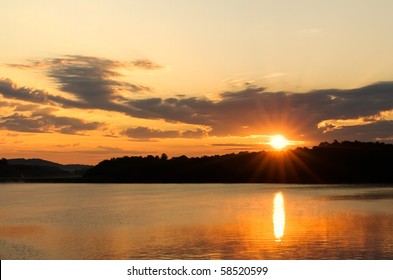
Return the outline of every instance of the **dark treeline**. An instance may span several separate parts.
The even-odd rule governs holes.
[[[18,171],[11,167],[8,161],[4,158],[0,159],[0,180],[5,180],[9,178],[15,179],[16,178],[20,178],[21,176],[21,175]]]
[[[281,152],[241,152],[236,154],[196,157],[189,158],[184,156],[169,158],[164,153],[162,156],[130,157],[115,158],[103,161],[94,167],[86,171],[83,177],[84,182],[117,182],[140,183],[253,183],[261,182],[272,183],[384,183],[393,182],[393,144],[353,142],[346,141],[342,142],[334,141],[333,143],[324,142],[314,148],[297,148],[293,150]]]

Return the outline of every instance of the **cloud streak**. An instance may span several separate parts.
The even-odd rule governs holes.
[[[31,102],[41,104],[52,105],[56,104],[51,100],[59,98],[59,101],[67,102],[67,99],[61,100],[63,98],[56,96],[50,95],[46,92],[42,90],[35,89],[24,87],[19,87],[15,84],[9,79],[0,79],[0,94],[4,95],[2,97],[18,100]]]
[[[202,138],[207,136],[206,131],[200,129],[192,130],[188,130],[183,132],[175,130],[167,130],[153,129],[146,127],[137,127],[135,128],[130,128],[124,131],[123,134],[131,138],[138,139],[146,139],[169,138]]]

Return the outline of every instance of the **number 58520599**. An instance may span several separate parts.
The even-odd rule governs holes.
[[[238,276],[247,275],[266,275],[268,271],[268,267],[221,267],[221,275],[240,275]]]

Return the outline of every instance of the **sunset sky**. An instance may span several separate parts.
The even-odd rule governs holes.
[[[272,0],[137,0],[53,1],[1,0],[0,8],[0,158],[41,158],[62,163],[80,163],[95,164],[104,159],[128,155],[166,154],[170,157],[179,155],[196,156],[271,149],[269,142],[272,135],[281,134],[291,141],[289,148],[315,145],[322,141],[349,140],[393,142],[393,1],[323,0],[276,1]]]

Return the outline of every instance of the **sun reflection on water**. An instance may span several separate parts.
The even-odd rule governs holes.
[[[273,218],[274,234],[277,242],[281,242],[282,237],[284,236],[285,222],[285,217],[284,200],[282,195],[281,192],[279,192],[275,194],[273,206]]]

